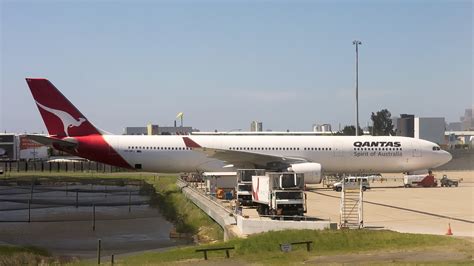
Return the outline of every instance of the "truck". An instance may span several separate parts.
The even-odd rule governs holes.
[[[344,184],[344,188],[350,190],[355,189],[359,189],[361,185],[360,183],[362,182],[362,190],[365,191],[368,189],[370,189],[370,185],[368,181],[368,177],[345,177],[344,179],[340,181],[333,184],[333,190],[338,191],[338,192],[342,191],[342,186],[343,186],[342,182],[346,182]]]
[[[426,175],[405,175],[404,178],[404,185],[406,188],[413,187],[436,187],[437,185],[437,181],[432,174],[427,174],[429,175],[424,174]]]
[[[303,216],[307,212],[306,199],[306,195],[304,191],[304,174],[300,174],[292,172],[278,172],[276,173],[267,173],[263,176],[252,176],[252,200],[257,206],[257,211],[259,215],[269,215],[274,218],[280,216]]]
[[[236,186],[236,172],[205,172],[201,174],[205,182],[206,193],[212,195],[217,195],[218,190],[223,191],[222,193],[229,192],[234,190]]]
[[[444,176],[440,179],[440,183],[441,187],[449,187],[453,186],[458,187],[459,183],[459,180],[448,179],[447,175],[442,175]]]
[[[237,169],[237,175],[236,196],[239,205],[248,206],[253,206],[252,195],[252,176],[261,176],[265,174],[265,169]]]

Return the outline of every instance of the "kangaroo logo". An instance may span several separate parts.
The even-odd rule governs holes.
[[[257,178],[257,185],[256,190],[254,190],[252,189],[253,198],[256,200],[259,200],[258,194],[259,188],[259,178]]]
[[[68,131],[70,127],[79,127],[82,123],[86,121],[86,119],[81,117],[77,120],[68,113],[64,111],[53,109],[48,107],[41,104],[36,101],[36,104],[41,108],[46,111],[51,113],[58,117],[61,121],[63,125],[65,134],[69,137],[69,135]]]

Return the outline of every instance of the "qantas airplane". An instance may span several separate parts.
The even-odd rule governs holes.
[[[379,136],[325,136],[265,135],[261,136],[243,135],[159,135],[145,136],[113,135],[97,128],[49,81],[43,78],[25,78],[50,136],[28,135],[30,139],[83,158],[125,168],[150,172],[167,173],[217,171],[234,171],[239,168],[255,168],[280,171],[292,171],[305,174],[305,183],[320,183],[323,174],[353,174],[395,172],[414,172],[427,171],[450,161],[452,156],[434,143],[424,140],[405,137]]]

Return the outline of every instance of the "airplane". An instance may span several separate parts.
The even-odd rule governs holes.
[[[148,172],[163,173],[230,171],[241,169],[255,168],[276,171],[292,171],[305,174],[305,183],[320,183],[323,175],[332,174],[353,174],[395,172],[406,173],[426,171],[444,164],[452,159],[451,154],[443,150],[436,144],[425,140],[396,136],[345,136],[241,135],[114,135],[94,126],[49,80],[42,78],[25,78],[50,136],[27,135],[27,137],[37,142],[86,159],[125,168]]]

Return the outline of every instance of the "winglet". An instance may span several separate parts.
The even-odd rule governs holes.
[[[183,137],[183,140],[186,146],[186,147],[191,148],[201,148],[201,146],[194,141],[188,137]]]

